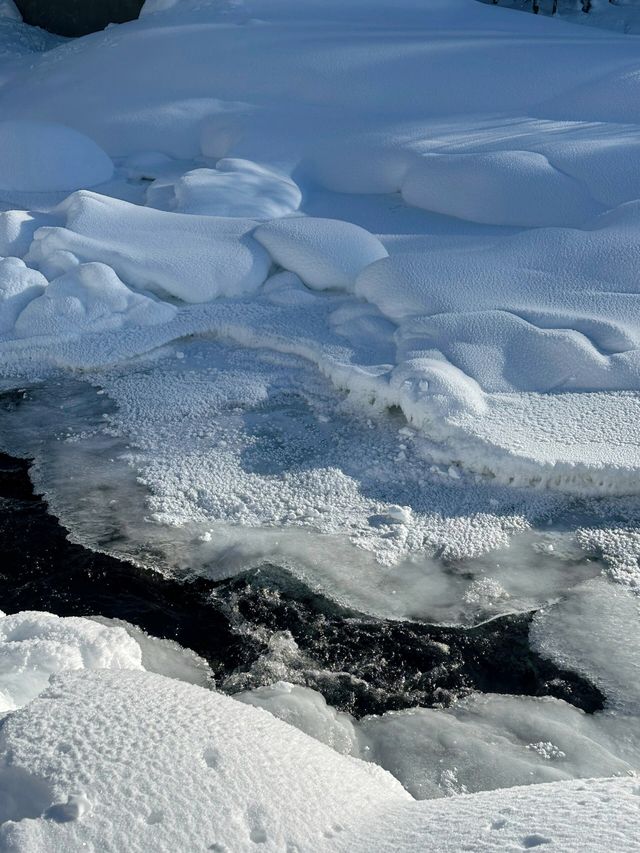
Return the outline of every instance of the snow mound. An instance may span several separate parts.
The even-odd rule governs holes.
[[[340,144],[325,142],[321,149],[313,152],[305,162],[305,168],[313,179],[323,187],[334,192],[361,194],[394,193],[400,190],[407,174],[416,157],[412,152],[399,148],[379,148],[368,145],[364,142],[341,140]]]
[[[577,225],[584,222],[600,211],[598,206],[581,183],[554,168],[543,154],[518,150],[468,154],[439,154],[425,155],[409,169],[402,183],[402,196],[408,204],[436,212],[481,223],[525,227]]]
[[[0,713],[14,710],[29,702],[47,686],[50,675],[65,670],[92,669],[142,669],[141,654],[138,644],[121,627],[107,627],[80,617],[61,618],[50,613],[25,611],[14,615],[0,616]]]
[[[0,214],[0,256],[7,256],[23,258],[27,254],[36,230],[43,225],[54,225],[60,223],[54,215],[22,210],[8,210]]]
[[[337,220],[307,217],[291,217],[267,223],[258,227],[254,233],[255,238],[267,249],[274,261],[286,269],[297,274],[307,286],[316,290],[338,289],[353,291],[357,275],[371,263],[387,256],[387,252],[378,239],[364,229],[352,223]]]
[[[0,336],[11,332],[19,315],[29,302],[42,294],[47,284],[47,280],[37,271],[27,268],[23,261],[15,257],[0,258]]]
[[[71,191],[100,184],[110,180],[113,174],[113,165],[109,157],[93,140],[81,133],[64,125],[31,120],[5,120],[0,123],[0,194],[11,192],[44,192]]]
[[[338,754],[260,710],[215,693],[150,673],[101,671],[59,675],[39,698],[7,719],[0,735],[0,750],[12,759],[0,772],[0,786],[13,789],[13,807],[6,809],[0,832],[0,848],[44,851],[82,848],[137,851],[216,850],[314,850],[349,823],[378,814],[382,807],[411,801],[399,784],[381,769]]]
[[[59,260],[66,266],[69,253],[82,262],[99,261],[110,266],[129,287],[173,296],[187,302],[205,302],[220,296],[239,296],[256,290],[267,277],[270,261],[266,251],[249,236],[254,223],[248,220],[186,215],[155,210],[85,191],[71,194],[54,212],[65,218],[65,227],[42,227],[37,230],[28,255],[29,262],[46,273],[60,274]]]
[[[118,329],[128,326],[147,326],[168,322],[176,313],[175,306],[157,301],[149,297],[132,291],[123,284],[111,268],[101,263],[79,264],[49,284],[41,295],[29,302],[17,318],[14,329],[18,337],[46,336],[75,337],[84,333]]]
[[[185,213],[264,220],[270,220],[295,212],[299,207],[302,197],[300,190],[292,180],[269,169],[245,160],[228,158],[218,161],[215,169],[196,169],[185,174],[175,183],[176,210]]]

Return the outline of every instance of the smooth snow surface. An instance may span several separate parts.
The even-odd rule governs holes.
[[[12,191],[25,192],[40,192],[69,191],[104,183],[112,177],[113,165],[106,153],[92,140],[70,127],[32,120],[0,120],[0,198],[6,198]]]

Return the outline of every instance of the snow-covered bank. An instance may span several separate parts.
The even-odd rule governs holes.
[[[636,400],[638,381],[639,323],[636,286],[639,176],[634,41],[464,0],[365,4],[309,4],[248,2],[230,7],[185,3],[46,54],[0,91],[0,109],[14,121],[3,124],[4,148],[28,159],[30,133],[45,150],[62,130],[15,120],[62,121],[87,134],[75,175],[63,179],[84,187],[109,179],[92,138],[119,161],[117,176],[94,192],[73,195],[52,210],[66,165],[46,164],[59,183],[14,169],[0,184],[5,200],[47,209],[18,221],[12,211],[0,221],[0,244],[54,281],[80,264],[103,262],[131,289],[173,301],[177,318],[142,333],[134,316],[113,306],[111,323],[135,332],[104,340],[68,334],[54,316],[67,310],[54,305],[49,326],[28,320],[40,308],[27,309],[1,345],[6,374],[38,373],[56,364],[77,368],[121,360],[187,334],[209,332],[244,345],[296,353],[314,362],[340,389],[402,409],[410,422],[440,444],[442,460],[524,485],[531,483],[578,493],[635,493],[639,461],[633,434]],[[248,295],[256,302],[220,320],[225,303],[193,312],[182,305]],[[74,317],[94,309],[81,279],[62,290]],[[363,201],[355,224],[349,222],[355,202],[340,192],[402,194],[408,208],[379,195]],[[344,225],[310,214],[320,184],[327,188],[322,202]],[[269,263],[299,275],[284,281],[269,279]],[[355,227],[365,215],[382,242]],[[525,413],[531,436],[523,443],[519,427]],[[260,313],[277,296],[279,311]],[[256,229],[254,220],[280,217]],[[127,75],[134,62],[145,74]],[[612,406],[626,414],[612,420]]]

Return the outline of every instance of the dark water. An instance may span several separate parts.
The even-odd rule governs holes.
[[[137,18],[145,0],[13,0],[22,15],[25,23],[40,27],[54,34],[73,37],[85,35],[92,32],[102,30],[110,23],[123,23]]]
[[[298,646],[286,658],[288,680],[320,690],[331,705],[359,716],[414,706],[441,706],[470,691],[559,697],[590,713],[603,707],[604,697],[597,688],[580,676],[561,670],[532,651],[528,643],[528,628],[532,614],[507,615],[475,628],[465,629],[375,619],[346,609],[314,593],[279,568],[268,564],[224,582],[171,579],[68,542],[64,528],[48,513],[46,503],[33,493],[28,474],[29,464],[0,453],[0,608],[9,613],[27,609],[46,610],[61,615],[100,615],[125,619],[160,637],[173,639],[208,659],[220,688],[230,692],[269,683],[268,660],[270,638],[292,636]]]

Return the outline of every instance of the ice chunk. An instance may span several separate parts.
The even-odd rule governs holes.
[[[80,617],[61,618],[49,613],[25,612],[0,617],[0,713],[13,710],[29,702],[47,685],[50,675],[64,670],[89,669],[142,669],[141,652],[137,643],[121,627],[107,627]]]
[[[600,208],[580,182],[555,169],[543,155],[535,152],[514,150],[468,154],[437,154],[425,155],[410,168],[402,183],[402,196],[409,204],[437,212],[482,223],[516,226],[563,226],[579,224],[594,216]]]
[[[44,336],[63,337],[75,337],[87,332],[103,331],[132,326],[147,326],[169,321],[176,313],[175,306],[154,300],[148,296],[133,292],[122,283],[112,268],[100,263],[81,264],[48,285],[41,295],[29,302],[17,318],[15,325],[16,334],[20,337]]]
[[[28,257],[34,265],[45,266],[61,252],[70,252],[82,262],[99,261],[112,267],[120,278],[131,287],[167,294],[188,302],[205,302],[220,296],[239,296],[256,290],[267,277],[270,261],[266,252],[249,234],[255,223],[247,220],[187,215],[154,210],[86,191],[71,194],[55,211],[65,217],[66,227],[44,227],[37,230]]]
[[[225,159],[218,161],[215,169],[197,169],[185,174],[175,183],[176,211],[186,213],[265,220],[275,219],[294,212],[298,209],[302,197],[298,186],[290,179],[258,164],[240,159]]]
[[[0,258],[0,335],[8,334],[12,330],[19,315],[29,302],[42,294],[47,284],[47,280],[38,272],[28,268],[19,258],[13,257]]]
[[[365,719],[358,727],[362,755],[384,767],[396,776],[413,796],[419,799],[582,777],[628,774],[634,771],[639,755],[637,750],[635,765],[621,757],[608,733],[607,720],[600,715],[589,715],[558,699],[486,695],[478,695],[459,702],[445,710],[417,708]]]
[[[378,239],[364,229],[352,223],[337,220],[306,217],[291,217],[264,224],[255,230],[254,236],[267,250],[275,262],[300,276],[307,286],[319,290],[332,289],[353,290],[357,275],[371,263],[387,256],[387,252]]]
[[[247,704],[263,708],[275,716],[343,754],[358,754],[359,750],[356,732],[353,722],[348,714],[342,713],[329,706],[321,694],[311,689],[285,682],[277,682],[271,685],[237,694],[233,697]]]
[[[192,650],[181,646],[173,640],[152,636],[139,627],[124,620],[99,616],[91,616],[92,620],[107,626],[122,627],[132,639],[140,646],[142,667],[147,671],[158,673],[172,678],[206,687],[212,686],[213,680],[213,674],[207,661],[198,655]]]
[[[113,174],[113,164],[105,152],[90,138],[64,125],[32,120],[5,120],[0,123],[0,195],[13,191],[24,192],[42,192],[71,191],[100,184],[109,180]]]

